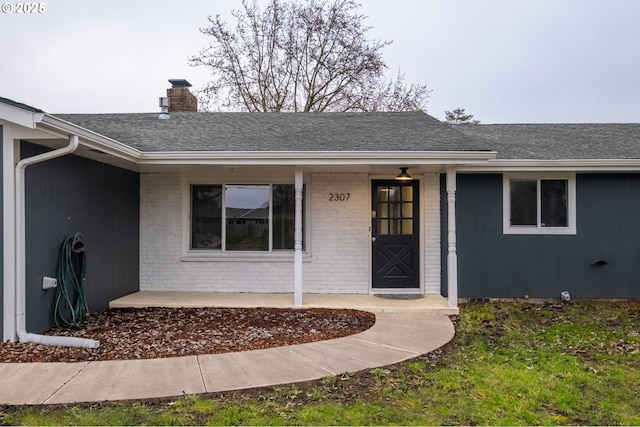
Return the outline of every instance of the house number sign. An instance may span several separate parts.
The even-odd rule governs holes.
[[[333,202],[341,202],[348,201],[350,197],[350,193],[329,193],[329,196],[328,201]]]

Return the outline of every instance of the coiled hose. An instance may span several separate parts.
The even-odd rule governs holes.
[[[58,285],[56,289],[55,305],[54,310],[54,319],[55,323],[58,328],[78,328],[87,322],[89,316],[89,312],[84,292],[83,284],[86,274],[86,260],[84,240],[82,234],[76,232],[75,236],[67,238],[61,246],[58,263]]]

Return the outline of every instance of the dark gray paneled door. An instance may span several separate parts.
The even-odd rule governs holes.
[[[373,252],[372,263],[372,288],[377,289],[389,288],[414,289],[419,288],[419,185],[419,181],[375,180],[372,183],[372,248]]]

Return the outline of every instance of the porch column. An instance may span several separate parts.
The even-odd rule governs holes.
[[[448,268],[447,272],[448,284],[448,303],[449,307],[457,307],[458,295],[458,280],[456,240],[456,213],[455,209],[456,189],[456,173],[455,166],[448,166],[446,172],[446,185],[448,208],[448,249],[447,264]]]
[[[296,169],[295,174],[295,208],[294,261],[294,306],[302,306],[302,264],[303,232],[302,228],[303,200],[303,173],[301,169]]]

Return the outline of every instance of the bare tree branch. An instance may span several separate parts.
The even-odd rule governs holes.
[[[207,67],[212,72],[212,80],[199,91],[199,100],[205,110],[276,111],[396,111],[424,109],[430,92],[424,85],[404,84],[404,75],[399,72],[395,80],[386,81],[384,77],[386,66],[382,58],[382,51],[390,42],[365,38],[370,27],[364,25],[365,16],[357,13],[359,6],[352,0],[270,0],[263,10],[259,8],[255,0],[242,0],[243,10],[233,10],[232,15],[236,21],[236,27],[232,32],[218,16],[209,19],[209,26],[200,29],[202,33],[212,38],[211,44],[189,59],[190,65]]]

